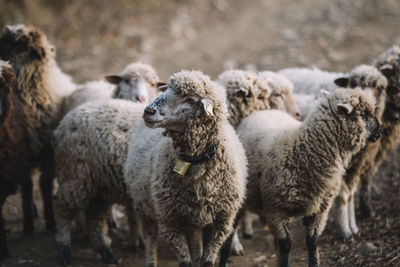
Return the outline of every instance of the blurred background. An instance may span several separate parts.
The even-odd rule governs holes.
[[[400,42],[400,0],[394,0],[227,0],[112,0],[0,0],[0,26],[17,23],[32,24],[43,30],[57,49],[57,61],[63,71],[71,75],[77,83],[102,78],[105,74],[118,73],[130,62],[141,61],[152,64],[165,81],[172,73],[184,69],[200,69],[214,78],[225,69],[240,68],[251,70],[278,70],[286,67],[305,66],[314,66],[327,70],[345,72],[362,63],[370,63],[380,54],[392,45]],[[339,239],[334,226],[330,223],[320,241],[322,266],[400,266],[400,182],[399,150],[391,154],[375,178],[376,184],[373,194],[373,202],[380,217],[369,220],[358,220],[362,233],[354,240],[344,243]],[[5,266],[56,266],[57,260],[53,234],[43,231],[43,219],[36,222],[36,233],[30,237],[22,237],[21,211],[15,197],[8,200],[4,210],[13,258],[6,262]],[[274,266],[275,258],[271,237],[259,230],[253,240],[243,240],[246,256],[233,257],[232,266]],[[122,260],[121,266],[144,266],[143,253],[131,254],[126,232],[113,232],[113,250]],[[83,237],[73,242],[74,262],[79,266],[99,266],[99,262],[87,240]],[[293,266],[308,266],[302,233],[295,241],[292,256]],[[164,245],[160,248],[160,266],[177,266],[175,258]],[[371,253],[366,254],[361,250],[369,242],[377,248]]]
[[[119,72],[129,62],[139,60],[153,64],[165,80],[170,74],[183,68],[193,68],[200,69],[214,77],[227,68],[242,68],[262,70],[276,70],[290,66],[316,66],[324,69],[346,71],[358,64],[371,62],[377,55],[395,42],[400,42],[400,0],[338,0],[334,1],[312,0],[161,0],[56,0],[0,0],[0,25],[19,23],[33,24],[43,30],[57,47],[57,59],[63,70],[71,74],[79,82],[101,77],[104,73]]]

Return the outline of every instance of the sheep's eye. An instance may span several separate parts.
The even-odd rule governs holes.
[[[282,97],[282,93],[277,93],[272,96],[276,97]]]
[[[194,103],[196,102],[195,99],[190,97],[191,98],[186,98],[184,102],[190,105],[196,104]]]

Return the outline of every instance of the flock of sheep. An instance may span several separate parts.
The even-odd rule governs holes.
[[[288,226],[293,219],[302,218],[306,231],[309,266],[318,266],[319,258],[316,240],[326,225],[329,210],[334,207],[336,221],[345,239],[358,232],[355,215],[354,195],[360,183],[360,208],[365,216],[375,216],[370,200],[371,178],[388,153],[396,147],[400,138],[400,47],[394,45],[371,64],[358,66],[348,73],[332,73],[314,69],[286,69],[276,73],[267,71],[259,73],[240,70],[226,70],[214,81],[200,71],[182,71],[172,74],[166,83],[161,83],[155,70],[147,64],[131,63],[118,75],[107,76],[105,81],[93,81],[78,86],[58,68],[55,58],[55,50],[42,32],[31,26],[15,25],[5,27],[0,39],[0,136],[2,144],[0,150],[0,203],[2,207],[8,195],[15,193],[19,187],[22,192],[25,234],[32,233],[35,208],[32,199],[31,171],[39,167],[41,174],[40,181],[47,229],[57,228],[56,239],[62,264],[69,265],[71,260],[71,231],[75,220],[77,225],[84,223],[94,248],[106,263],[118,263],[110,249],[111,240],[108,234],[108,222],[112,205],[118,203],[126,207],[133,245],[145,247],[146,266],[157,266],[157,239],[161,235],[179,259],[179,266],[213,266],[219,257],[219,266],[228,266],[229,253],[242,254],[243,250],[236,231],[242,225],[245,238],[252,237],[252,213],[257,214],[262,224],[268,227],[274,236],[280,266],[288,266],[291,241]],[[0,216],[0,260],[9,256],[3,220]],[[59,183],[53,209],[53,178]]]

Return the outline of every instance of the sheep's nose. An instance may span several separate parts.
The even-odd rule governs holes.
[[[300,112],[296,112],[295,115],[297,119],[300,119],[301,115]]]
[[[147,115],[154,115],[156,112],[157,111],[153,108],[149,106],[147,106],[144,111],[144,114]]]
[[[137,96],[135,97],[138,102],[143,103],[146,101],[145,97],[141,96]]]

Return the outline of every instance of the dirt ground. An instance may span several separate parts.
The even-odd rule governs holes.
[[[119,72],[126,64],[137,60],[151,63],[158,71],[162,79],[167,79],[170,74],[181,69],[200,69],[214,78],[226,68],[243,68],[251,70],[278,70],[286,67],[301,66],[313,66],[334,71],[347,71],[359,64],[370,63],[382,52],[395,43],[400,43],[400,0],[345,0],[331,1],[315,0],[281,1],[255,0],[166,0],[67,1],[25,0],[12,1],[0,0],[0,25],[15,23],[32,23],[43,29],[57,48],[57,59],[62,69],[73,76],[77,83],[100,78],[106,74]],[[350,241],[344,242],[340,239],[335,226],[331,221],[319,241],[321,261],[321,266],[400,266],[400,167],[398,163],[400,154],[399,148],[387,158],[374,179],[373,203],[379,216],[373,219],[359,219],[360,234]],[[35,223],[35,233],[27,238],[22,236],[22,217],[18,195],[9,198],[3,212],[6,222],[12,258],[0,264],[2,266],[58,266],[56,246],[53,233],[45,231],[43,219],[39,218]],[[231,266],[274,266],[276,258],[271,236],[257,225],[253,240],[242,240],[246,255],[232,257]],[[122,266],[144,266],[144,251],[132,253],[126,229],[112,231],[112,247]],[[73,266],[103,266],[84,234],[75,234],[72,239]],[[301,224],[293,224],[294,242],[292,246],[291,260],[292,266],[308,266]],[[165,244],[160,240],[159,266],[177,266],[177,261]],[[359,248],[371,241],[377,248],[376,252],[367,255]],[[41,203],[36,189],[36,203]]]

